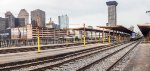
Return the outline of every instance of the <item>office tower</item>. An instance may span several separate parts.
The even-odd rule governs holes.
[[[25,25],[29,24],[29,14],[25,9],[21,9],[18,15],[18,18],[24,18],[25,20]]]
[[[6,22],[6,28],[14,28],[15,26],[15,18],[11,12],[9,11],[8,10],[5,14],[5,18],[7,19]]]
[[[15,18],[15,27],[24,27],[25,25],[25,18]]]
[[[39,26],[40,27],[45,27],[45,12],[39,9],[35,9],[37,10],[31,11],[31,23],[33,27]]]
[[[108,24],[106,25],[111,26],[116,26],[117,24],[117,16],[116,9],[117,11],[116,6],[119,4],[115,1],[110,1],[106,2],[106,3],[108,7]]]
[[[0,16],[0,31],[3,30],[7,29],[6,28],[6,19],[5,18],[1,18]]]
[[[69,28],[69,17],[66,15],[61,15],[63,16],[58,16],[58,18],[60,29],[64,29]]]

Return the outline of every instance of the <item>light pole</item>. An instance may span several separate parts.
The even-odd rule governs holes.
[[[86,36],[85,27],[85,23],[84,25],[84,47],[86,47]]]
[[[39,25],[39,19],[41,18],[37,17],[36,20],[36,28],[38,36],[37,35],[38,43],[38,53],[40,53],[40,34],[39,36],[40,32],[40,29],[38,23]]]
[[[66,28],[66,46],[68,46],[68,42],[69,38],[68,40],[69,34],[68,28]]]

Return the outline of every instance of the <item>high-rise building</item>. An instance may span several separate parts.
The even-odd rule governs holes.
[[[9,11],[8,10],[5,14],[5,18],[7,19],[6,24],[6,28],[14,28],[15,26],[15,18],[11,12]]]
[[[58,18],[60,29],[70,28],[69,27],[69,17],[66,15],[61,15],[63,16],[58,16]]]
[[[6,28],[6,18],[1,18],[0,16],[0,31],[3,30],[7,29]]]
[[[37,10],[31,11],[31,23],[33,27],[37,26],[41,27],[45,27],[45,12],[39,9],[35,9]]]
[[[25,25],[29,24],[29,14],[25,9],[21,9],[18,15],[18,18],[24,18],[25,20]]]
[[[25,18],[15,18],[15,27],[24,27],[25,25]]]
[[[116,10],[117,12],[116,6],[119,4],[115,1],[110,1],[106,2],[106,3],[108,7],[108,24],[106,25],[111,26],[116,26],[117,24],[117,15]]]

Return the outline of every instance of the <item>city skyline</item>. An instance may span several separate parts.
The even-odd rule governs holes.
[[[36,0],[32,0],[29,2],[24,1],[26,0],[19,1],[21,0],[1,0],[0,6],[2,7],[0,10],[0,16],[3,17],[4,17],[4,13],[7,11],[11,11],[16,17],[17,15],[21,9],[25,9],[29,12],[35,9],[40,9],[46,12],[46,22],[48,22],[50,17],[58,24],[58,18],[56,18],[60,15],[66,14],[68,15],[70,19],[70,23],[72,24],[81,23],[79,24],[86,23],[87,26],[91,25],[95,27],[96,26],[102,25],[106,25],[107,21],[107,7],[106,2],[110,0],[100,0],[102,1],[96,0],[89,0],[91,1],[83,0],[82,1],[76,0],[71,1],[67,0],[62,1],[54,0],[46,0],[44,1],[40,0],[37,2]],[[119,6],[117,6],[118,20],[118,24],[121,25],[128,27],[129,27],[132,25],[136,26],[137,24],[143,24],[149,22],[150,17],[145,13],[148,9],[149,11],[149,5],[150,5],[148,0],[137,1],[135,0],[130,1],[116,0],[119,4]],[[79,25],[72,25],[77,27]],[[5,5],[10,5],[10,8],[9,6],[5,7],[7,6]],[[135,27],[135,29],[139,29],[136,27]],[[145,4],[142,4],[143,3]]]

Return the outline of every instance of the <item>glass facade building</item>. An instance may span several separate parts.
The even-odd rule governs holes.
[[[70,28],[69,27],[69,17],[66,15],[61,15],[63,16],[58,16],[58,18],[60,29]]]

